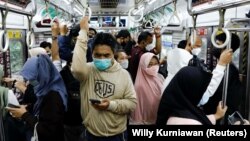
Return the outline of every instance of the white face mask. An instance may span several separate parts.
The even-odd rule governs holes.
[[[129,63],[128,59],[124,59],[126,60],[123,60],[120,62],[120,66],[121,65],[123,69],[127,69],[129,64]]]
[[[149,51],[153,49],[154,47],[154,45],[153,44],[149,44],[146,46],[146,50]]]
[[[239,70],[239,61],[240,53],[240,49],[239,48],[233,53],[232,62],[237,69]]]
[[[201,48],[195,48],[191,50],[191,52],[192,54],[197,56],[201,51]]]

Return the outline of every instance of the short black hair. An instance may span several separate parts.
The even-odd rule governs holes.
[[[238,35],[233,33],[232,32],[231,41],[231,47],[233,51],[233,52],[237,50],[239,48],[240,44],[240,40]],[[222,41],[224,43],[226,39],[226,34],[224,33],[222,33],[216,36],[216,40]]]
[[[148,37],[152,37],[153,36],[150,32],[146,31],[142,32],[141,32],[138,38],[138,45],[141,41],[146,40],[147,40]]]
[[[124,37],[123,38],[131,37],[130,34],[131,33],[127,30],[120,30],[117,35],[116,38]]]
[[[80,28],[80,24],[77,24],[73,26],[70,30],[69,36],[73,37],[77,37],[79,34]]]
[[[44,41],[40,43],[40,47],[44,48],[48,47],[51,48],[51,44],[48,42]]]
[[[187,40],[183,40],[178,43],[178,48],[185,49],[185,48],[187,44]]]
[[[97,33],[97,31],[93,28],[89,28],[89,32],[91,30],[95,32],[95,36]]]
[[[110,46],[112,51],[113,51],[113,53],[115,52],[115,48],[116,48],[118,43],[117,42],[115,38],[109,33],[105,33],[102,32],[98,33],[97,34],[94,38],[92,46],[92,53],[93,51],[97,45],[106,45]]]

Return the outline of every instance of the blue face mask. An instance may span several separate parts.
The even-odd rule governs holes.
[[[95,65],[98,70],[103,71],[107,69],[111,66],[111,60],[113,59],[101,59],[93,58],[94,65]]]

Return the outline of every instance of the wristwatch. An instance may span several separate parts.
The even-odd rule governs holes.
[[[56,40],[57,38],[57,36],[52,36],[52,40]]]

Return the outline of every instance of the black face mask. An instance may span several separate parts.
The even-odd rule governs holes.
[[[212,50],[212,55],[216,57],[218,59],[219,59],[222,52],[223,48],[222,49],[218,48],[215,48],[215,46]]]
[[[127,43],[123,42],[122,41],[121,46],[125,47],[127,45],[125,44]]]

